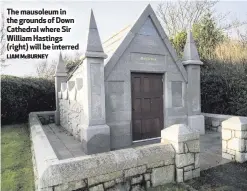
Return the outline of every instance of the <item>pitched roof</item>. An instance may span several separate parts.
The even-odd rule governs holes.
[[[103,46],[104,50],[108,57],[105,61],[105,65],[122,42],[123,41],[125,37],[128,33],[131,28],[131,25],[129,25],[125,27],[113,35],[105,41],[103,42]]]
[[[116,49],[112,55],[106,63],[105,68],[105,79],[108,79],[107,78],[120,58],[131,42],[135,36],[137,34],[148,17],[150,17],[154,24],[159,34],[167,48],[171,55],[171,56],[178,67],[185,81],[187,82],[187,73],[183,65],[179,59],[174,48],[173,48],[158,19],[150,4],[144,9],[144,10],[133,26],[130,29],[124,37],[124,38],[121,42],[121,43]]]
[[[105,78],[107,78],[113,69],[119,59],[124,52],[127,48],[135,36],[136,33],[138,33],[144,23],[147,19],[149,17],[153,22],[159,34],[171,55],[171,56],[176,64],[182,75],[185,81],[187,82],[187,73],[183,65],[179,59],[174,48],[173,48],[158,19],[150,4],[148,4],[148,5],[144,10],[136,21],[133,25],[129,25],[115,34],[105,41],[103,42],[103,46],[106,54],[108,55],[108,59],[105,60]],[[71,75],[72,75],[74,71],[78,68],[80,64],[72,71]],[[82,60],[85,58],[81,58]],[[96,21],[95,24],[96,26]]]

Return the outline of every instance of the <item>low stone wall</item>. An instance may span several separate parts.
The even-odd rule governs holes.
[[[115,190],[139,190],[141,189],[145,190],[150,187],[154,187],[168,183],[171,183],[175,181],[175,153],[171,145],[159,144],[152,145],[135,148],[113,151],[100,154],[92,155],[59,161],[59,162],[53,164],[46,169],[39,183],[40,183],[41,188],[57,191],[64,190],[73,190],[80,189],[92,191]]]
[[[146,190],[150,187],[154,187],[177,181],[182,182],[189,179],[200,176],[199,159],[199,134],[194,132],[185,125],[180,124],[169,127],[171,135],[167,131],[161,139],[166,140],[161,143],[132,148],[113,151],[61,160],[58,159],[43,130],[42,124],[40,122],[38,116],[45,114],[41,112],[30,113],[29,120],[30,128],[31,132],[33,160],[35,176],[36,190],[41,191],[64,191],[83,190],[87,191],[124,190]],[[164,139],[168,135],[176,138],[172,140]],[[177,143],[173,142],[177,139]]]
[[[234,116],[228,115],[215,114],[207,113],[202,113],[202,114],[205,118],[205,126],[206,130],[218,132],[221,132],[222,126],[221,128],[221,123],[226,120]]]
[[[55,121],[55,115],[54,111],[48,111],[46,112],[38,112],[38,113],[37,115],[39,119],[42,124],[42,125],[51,124],[49,123],[54,123]]]
[[[52,162],[56,162],[59,160],[58,159],[44,131],[43,130],[42,125],[39,119],[39,115],[46,119],[48,119],[50,115],[54,115],[54,112],[33,112],[29,114],[29,118],[30,136],[32,144],[31,148],[32,152],[32,157],[34,173],[35,185],[37,191],[38,189],[39,181],[42,176],[43,176],[44,172]]]
[[[222,122],[222,157],[233,161],[242,162],[240,163],[247,161],[247,117],[232,117]]]
[[[161,131],[161,136],[163,144],[168,142],[171,143],[176,152],[175,162],[176,166],[176,181],[179,182],[183,182],[190,179],[195,178],[200,176],[200,150],[199,131],[195,132],[190,128],[183,124],[175,124]]]

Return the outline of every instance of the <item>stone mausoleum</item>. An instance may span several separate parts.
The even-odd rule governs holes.
[[[68,131],[77,139],[82,143],[83,150],[87,154],[91,154],[123,148],[131,146],[134,142],[154,140],[161,138],[161,130],[174,124],[186,124],[192,129],[198,130],[200,134],[204,134],[204,118],[201,113],[200,92],[200,67],[203,63],[200,61],[196,47],[191,32],[188,33],[182,62],[178,57],[158,19],[150,5],[149,4],[133,25],[125,28],[102,43],[94,16],[93,12],[91,12],[86,48],[85,53],[80,64],[68,75],[61,56],[57,66],[55,75],[56,95],[56,106],[55,119],[56,125],[60,125]]]

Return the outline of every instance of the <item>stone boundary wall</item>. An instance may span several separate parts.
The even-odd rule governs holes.
[[[42,125],[39,119],[39,115],[46,119],[50,117],[47,116],[53,115],[54,117],[55,112],[33,112],[29,114],[29,118],[30,136],[32,144],[31,147],[32,153],[32,157],[34,173],[34,178],[36,190],[38,190],[38,182],[39,180],[42,176],[45,170],[51,163],[52,162],[58,161],[58,159],[44,131],[43,130]]]
[[[247,117],[232,117],[222,122],[222,157],[230,160],[239,162],[241,163],[247,161]]]
[[[222,126],[221,128],[221,123],[226,120],[234,116],[228,115],[215,114],[207,113],[202,113],[202,114],[205,118],[205,129],[210,131],[221,132]]]
[[[199,133],[189,128],[184,124],[175,124],[161,131],[161,142],[166,143],[171,143],[176,152],[175,160],[176,168],[176,181],[179,182],[183,182],[190,179],[195,178],[200,176],[200,148]]]
[[[175,182],[182,182],[186,180],[200,176],[199,160],[199,134],[194,133],[185,125],[180,125],[178,130],[173,126],[168,128],[176,130],[172,132],[174,137],[179,140],[177,145],[170,141],[165,143],[161,143],[113,151],[97,154],[83,156],[61,160],[58,159],[43,130],[42,124],[40,122],[38,116],[45,114],[41,112],[36,112],[29,115],[29,123],[31,132],[33,160],[35,177],[36,190],[41,191],[69,191],[80,190],[89,191],[122,190],[146,190],[150,187],[154,187]]]

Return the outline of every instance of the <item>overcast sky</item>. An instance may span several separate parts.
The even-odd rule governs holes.
[[[73,44],[80,43],[80,53],[85,49],[85,42],[87,34],[87,29],[89,22],[90,9],[93,9],[101,39],[103,41],[126,26],[133,23],[137,18],[149,2],[155,10],[159,2],[130,1],[104,2],[81,2],[83,1],[55,2],[20,2],[14,1],[16,2],[4,2],[4,8],[25,9],[39,9],[43,8],[48,9],[65,9],[67,12],[66,18],[75,18],[75,24],[71,24],[70,27],[72,28],[70,33],[61,33],[56,36],[63,36],[64,39],[62,44]],[[9,74],[19,76],[36,76],[36,67],[37,61],[33,60],[18,60],[8,60],[9,66],[3,70],[3,74]],[[220,1],[216,7],[217,12],[225,13],[230,11],[231,13],[228,17],[229,20],[236,18],[242,21],[247,18],[247,1]],[[58,51],[50,51],[48,59],[50,61],[58,59]],[[72,53],[61,52],[72,55]]]

